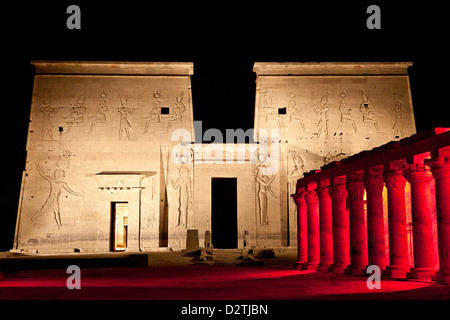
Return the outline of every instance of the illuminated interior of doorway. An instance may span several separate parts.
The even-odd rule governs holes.
[[[112,215],[111,236],[111,251],[125,251],[127,247],[127,239],[128,217],[128,202],[113,202],[111,206],[112,212],[111,217]]]

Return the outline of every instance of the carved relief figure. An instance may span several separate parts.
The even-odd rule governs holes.
[[[188,214],[193,202],[192,189],[192,182],[190,176],[190,171],[188,167],[182,165],[179,169],[179,176],[176,181],[172,180],[172,185],[174,189],[179,189],[179,211],[178,222],[177,226],[180,226],[187,229]]]
[[[171,124],[181,122],[181,120],[182,116],[186,109],[185,105],[182,101],[183,97],[183,92],[176,96],[176,98],[175,107],[173,108],[168,120],[168,124],[167,131],[171,128]]]
[[[142,119],[146,119],[145,127],[143,133],[147,133],[149,130],[150,124],[153,123],[160,123],[161,105],[161,101],[157,100],[158,101],[153,102],[153,107],[149,114],[141,117]]]
[[[256,187],[259,209],[259,216],[260,226],[265,226],[269,225],[268,209],[269,199],[268,195],[270,195],[277,199],[278,198],[271,188],[271,184],[277,175],[266,176],[268,175],[261,175],[260,168],[265,166],[258,161],[258,164],[256,170],[256,177],[257,189]]]
[[[74,124],[83,123],[83,116],[87,109],[85,105],[86,94],[84,93],[83,93],[78,96],[76,104],[72,104],[72,111],[66,116],[64,116],[65,119],[69,119],[67,122],[68,126],[68,130],[64,133],[68,133],[70,132],[73,125]]]
[[[363,115],[363,122],[366,123],[373,123],[377,133],[381,133],[380,132],[377,120],[376,120],[375,116],[382,117],[382,116],[378,114],[374,111],[370,105],[369,99],[366,93],[362,92],[362,96],[363,100],[361,104],[360,105],[360,111]]]
[[[396,139],[401,139],[403,136],[403,113],[407,111],[406,110],[402,105],[401,101],[402,97],[400,93],[394,93],[394,105],[389,108],[388,112],[395,115],[395,121],[392,127],[394,131],[393,138]]]
[[[357,132],[357,129],[355,121],[351,116],[351,108],[347,107],[346,94],[345,92],[341,92],[340,95],[341,99],[339,102],[339,110],[341,114],[341,123],[351,123],[355,133]]]
[[[51,115],[55,114],[59,109],[63,108],[62,106],[56,107],[51,107],[50,104],[50,100],[48,99],[43,99],[43,103],[41,107],[40,106],[40,110],[43,114],[42,126],[41,133],[41,140],[53,141],[53,137],[51,128],[53,127],[53,123],[51,120]],[[45,138],[46,133],[48,135],[49,139],[49,140]]]
[[[65,169],[69,169],[70,161],[72,154],[69,150],[63,150],[63,154],[59,156],[57,161],[56,164],[59,167]]]
[[[134,140],[131,136],[130,131],[131,125],[128,119],[128,114],[133,115],[134,113],[134,109],[129,108],[127,105],[127,99],[122,99],[123,98],[119,95],[121,103],[121,107],[118,108],[118,112],[120,113],[120,119],[119,136],[119,140],[122,140],[122,137],[124,130],[125,132],[128,140]]]
[[[93,119],[92,120],[90,128],[89,133],[93,133],[95,127],[97,123],[106,123],[106,113],[109,110],[108,101],[106,98],[107,94],[104,90],[100,95],[101,98],[97,112],[89,117]]]
[[[294,164],[294,168],[291,173],[288,177],[290,186],[289,195],[292,194],[296,193],[296,186],[297,180],[302,178],[303,177],[304,167],[304,161],[300,155],[294,150],[290,150]]]
[[[277,123],[277,126],[280,127],[280,121],[278,117],[277,110],[277,109],[272,106],[272,98],[266,93],[263,94],[264,101],[264,105],[263,110],[266,114],[266,122],[273,122]]]
[[[317,129],[317,134],[318,140],[323,132],[325,132],[325,138],[329,137],[328,136],[328,115],[327,113],[329,109],[326,105],[328,101],[328,94],[326,94],[321,98],[320,103],[320,107],[314,109],[314,114],[319,115],[319,119],[316,125]]]
[[[53,177],[44,173],[38,161],[36,164],[39,174],[46,180],[50,183],[50,192],[48,197],[44,204],[31,218],[32,223],[35,223],[39,218],[45,214],[49,214],[53,213],[56,224],[60,230],[62,226],[60,207],[59,200],[61,193],[63,189],[73,195],[77,196],[81,196],[82,194],[74,191],[70,188],[64,180],[65,178],[65,171],[62,169],[55,169],[54,172]]]
[[[296,107],[295,94],[290,92],[289,97],[287,109],[287,113],[291,122],[298,122],[303,132],[305,132],[305,127],[303,121],[300,117],[300,113]]]

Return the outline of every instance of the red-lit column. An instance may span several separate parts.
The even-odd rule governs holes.
[[[345,184],[345,177],[338,177],[333,179],[332,185],[330,188],[330,194],[332,201],[332,213],[333,235],[333,263],[330,269],[330,271],[343,274],[350,261],[349,255],[350,251],[349,242],[349,219],[348,212],[346,208],[346,200],[347,194]]]
[[[306,193],[305,191],[298,191],[298,193],[291,195],[294,201],[297,206],[297,256],[296,267],[300,269],[302,268],[304,263],[306,263],[307,259],[307,206],[306,201],[304,197]]]
[[[389,264],[383,272],[383,276],[398,278],[406,278],[406,273],[410,270],[408,255],[407,230],[405,198],[405,190],[406,180],[401,171],[395,170],[391,171],[386,171],[382,174],[387,188],[388,200],[388,218],[389,240]]]
[[[333,247],[332,224],[332,201],[327,187],[329,184],[328,180],[324,181],[320,181],[318,187],[317,192],[319,200],[319,216],[320,238],[320,262],[318,267],[318,271],[324,272],[328,270],[333,260]]]
[[[430,280],[432,275],[438,270],[435,267],[432,229],[430,191],[430,183],[433,179],[429,169],[422,162],[404,166],[404,175],[411,185],[412,220],[413,234],[414,267],[406,277],[413,279]]]
[[[364,177],[364,185],[366,189],[367,199],[367,226],[368,248],[368,261],[369,265],[376,265],[383,271],[386,267],[386,258],[385,235],[383,211],[383,199],[382,194],[384,183],[381,173],[383,169],[370,169]]]
[[[307,204],[307,242],[308,246],[307,253],[307,264],[304,265],[304,268],[310,270],[315,270],[320,262],[320,241],[319,218],[319,202],[317,193],[314,191],[309,191],[306,195],[305,199]]]
[[[362,275],[367,264],[367,241],[364,211],[364,192],[363,175],[362,171],[357,173],[352,173],[347,179],[346,185],[347,193],[347,197],[349,204],[349,216],[350,238],[350,264],[347,268],[346,273]]]
[[[435,180],[436,204],[437,223],[438,233],[439,265],[439,270],[433,279],[439,281],[445,281],[449,282],[450,278],[450,158],[436,157],[427,163],[431,167],[431,171]]]

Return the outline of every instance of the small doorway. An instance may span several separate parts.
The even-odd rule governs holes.
[[[211,234],[213,247],[221,249],[233,249],[238,247],[237,205],[237,178],[212,178],[211,185]]]
[[[110,251],[116,252],[119,251],[125,251],[127,247],[127,239],[128,217],[128,202],[111,202],[111,232]]]

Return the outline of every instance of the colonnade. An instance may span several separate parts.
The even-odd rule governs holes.
[[[292,196],[297,206],[298,240],[298,258],[297,265],[302,268],[341,273],[364,274],[368,265],[378,265],[385,276],[400,278],[429,279],[448,282],[450,278],[450,129],[436,128],[399,141],[389,143],[369,151],[365,151],[338,162],[333,162],[323,167],[318,171],[311,171],[298,181],[296,191]],[[405,186],[410,183],[413,248],[413,265],[409,264],[408,251]],[[433,239],[431,181],[435,183],[437,239]],[[389,247],[386,249],[383,203],[387,200]],[[435,253],[433,243],[438,240],[439,266],[435,264]],[[387,199],[382,199],[384,186],[387,190]],[[389,264],[387,264],[386,252],[389,248]]]

